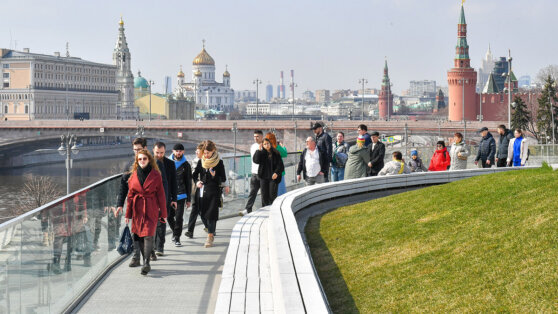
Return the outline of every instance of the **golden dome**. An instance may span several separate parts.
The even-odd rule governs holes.
[[[121,15],[121,18],[119,22],[119,25],[123,26],[124,24],[124,22]]]
[[[230,73],[227,71],[226,70],[223,74],[223,77],[230,77]]]
[[[200,70],[199,69],[193,74],[198,77],[202,76],[202,74]]]
[[[182,66],[180,66],[180,70],[177,75],[177,77],[183,78],[185,76],[182,70]]]
[[[215,62],[213,58],[209,55],[205,49],[204,47],[201,52],[197,55],[193,61],[193,65],[215,65]]]

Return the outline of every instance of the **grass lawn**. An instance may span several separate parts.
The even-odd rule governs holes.
[[[430,187],[341,208],[310,220],[306,232],[314,261],[332,309],[335,313],[372,312],[558,312],[558,173],[544,167],[543,169],[515,171],[472,178],[444,185]]]

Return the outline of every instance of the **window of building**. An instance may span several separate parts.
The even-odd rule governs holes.
[[[8,112],[8,107],[6,104],[4,107],[4,114],[7,114]]]
[[[7,69],[9,69],[10,68],[10,64],[2,64],[2,68]]]
[[[29,113],[29,109],[27,104],[25,107],[25,114],[28,114]]]
[[[10,73],[3,73],[3,78],[10,78]]]
[[[4,82],[3,85],[4,88],[9,88],[10,87],[10,83],[8,82]]]

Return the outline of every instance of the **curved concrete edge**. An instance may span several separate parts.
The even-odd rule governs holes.
[[[278,313],[331,313],[328,302],[319,279],[317,275],[305,240],[302,234],[295,214],[313,205],[326,201],[358,194],[394,189],[414,188],[452,182],[476,176],[516,170],[539,168],[537,167],[476,169],[453,171],[417,173],[406,175],[362,178],[316,185],[302,188],[290,192],[277,198],[271,206],[264,208],[268,211],[267,246],[270,261],[260,260],[260,263],[269,263],[272,290],[273,306],[272,311]],[[250,308],[250,299],[246,297],[246,293],[228,293],[225,288],[219,298],[229,299],[225,302],[218,300],[218,304],[223,305],[217,308],[216,312],[223,313],[235,312],[232,308],[225,306],[235,303],[235,298],[242,298],[245,309]],[[229,265],[230,258],[225,263],[223,272],[227,272],[227,276],[235,277],[235,268],[239,268],[238,259],[235,265]],[[237,252],[244,245],[236,243],[229,247],[229,254],[236,256]],[[237,224],[243,225],[250,220],[250,216],[257,214],[257,211],[242,218]],[[305,215],[303,219],[307,219],[311,216]]]

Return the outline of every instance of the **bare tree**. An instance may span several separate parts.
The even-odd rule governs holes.
[[[535,80],[535,83],[540,86],[544,86],[546,81],[549,76],[554,79],[558,78],[558,65],[549,65],[539,70]]]
[[[23,187],[21,197],[20,197],[18,206],[12,207],[11,214],[14,216],[20,215],[30,210],[40,207],[49,202],[58,198],[63,195],[63,191],[50,177],[42,176],[26,175],[25,177],[26,181]]]

